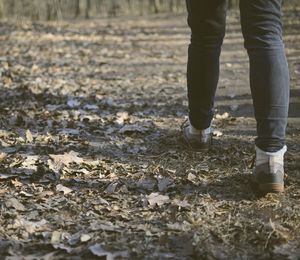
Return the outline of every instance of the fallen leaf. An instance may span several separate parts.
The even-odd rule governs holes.
[[[128,147],[127,151],[130,153],[135,154],[137,154],[141,152],[142,153],[147,151],[147,148],[144,146],[139,145],[135,145],[132,147]]]
[[[229,117],[229,113],[227,112],[223,113],[222,115],[220,114],[216,114],[216,119],[228,119]]]
[[[53,248],[63,250],[70,254],[71,252],[72,254],[73,248],[71,247],[69,247],[61,243],[57,242],[58,243],[53,243]]]
[[[63,192],[64,194],[65,195],[71,193],[73,190],[60,184],[56,185],[56,190],[59,192]]]
[[[174,182],[173,181],[172,179],[168,178],[158,178],[158,190],[161,192],[165,191],[170,187],[172,186]]]
[[[176,199],[171,203],[179,207],[180,208],[189,208],[192,206],[185,200],[181,201]]]
[[[90,246],[89,249],[95,256],[100,256],[98,257],[106,256],[106,259],[108,260],[113,259],[112,256],[112,254],[104,249],[100,244],[97,244]]]
[[[128,121],[129,116],[128,112],[118,112],[117,115],[117,119],[115,121],[117,124],[122,125],[124,124],[127,119]]]
[[[75,129],[66,128],[62,129],[59,133],[59,134],[64,135],[79,135],[80,133],[79,129]]]
[[[49,227],[47,225],[47,221],[44,219],[41,220],[36,222],[26,220],[22,218],[20,219],[15,220],[13,227],[15,228],[19,227],[23,227],[28,233],[32,234],[38,231],[44,231],[49,229]]]
[[[3,152],[1,152],[0,155],[0,161],[4,160],[7,156],[7,154]]]
[[[13,178],[18,177],[18,175],[4,174],[0,174],[0,180],[5,180]]]
[[[82,236],[81,234],[80,241],[82,242],[86,242],[90,240],[91,238],[91,236],[87,234],[83,234]]]
[[[118,131],[122,134],[135,132],[144,133],[149,129],[145,127],[138,124],[134,124],[132,125],[126,125],[122,127],[122,128]]]
[[[68,152],[61,155],[57,155],[51,154],[49,155],[50,157],[56,165],[60,165],[58,166],[64,165],[68,166],[71,163],[77,163],[79,164],[83,162],[84,161],[83,158],[79,157],[79,153],[72,151]]]
[[[51,241],[52,244],[55,244],[60,242],[61,240],[61,232],[57,231],[53,231],[55,232],[52,232]]]
[[[194,174],[190,172],[187,177],[189,181],[195,181],[197,177],[196,178],[196,174],[195,176]]]
[[[155,186],[156,186],[157,182],[155,179],[148,177],[143,177],[136,183],[138,184],[136,184],[138,188],[143,189],[150,191],[154,190]]]
[[[11,208],[13,208],[19,211],[25,211],[25,208],[23,204],[19,202],[16,198],[12,198],[8,199],[5,203],[6,207]]]
[[[4,153],[9,154],[14,154],[16,151],[17,150],[16,147],[5,147],[1,149]]]
[[[76,108],[76,107],[80,106],[81,103],[77,100],[75,99],[69,99],[67,102],[68,107],[72,108]]]
[[[98,110],[99,109],[98,105],[92,104],[86,104],[86,106],[85,104],[83,108],[87,110]]]
[[[21,190],[20,195],[24,195],[26,197],[33,197],[34,195],[30,193],[23,191],[22,192]]]
[[[215,130],[214,129],[213,134],[215,137],[221,137],[223,134],[221,131]]]
[[[102,230],[106,231],[110,231],[119,232],[120,227],[108,221],[105,223],[92,222],[90,225],[90,229],[94,231]]]
[[[151,193],[151,194],[147,196],[148,204],[149,202],[150,207],[153,207],[157,205],[158,206],[162,206],[164,204],[169,202],[169,196],[163,195],[158,194],[160,193]]]
[[[16,179],[15,180],[11,180],[11,182],[15,187],[19,187],[23,186],[22,182],[21,182]]]
[[[108,193],[114,193],[117,187],[118,183],[116,182],[114,183],[110,183],[106,189],[105,191]]]
[[[26,157],[24,161],[22,163],[23,172],[28,175],[31,175],[37,171],[37,166],[36,164],[39,159],[39,156],[35,155],[26,155]]]
[[[127,251],[124,251],[110,252],[104,249],[102,245],[98,244],[96,244],[89,247],[90,252],[96,256],[102,257],[106,257],[106,260],[124,259],[126,259],[130,256],[129,255]]]
[[[31,132],[28,128],[25,133],[25,137],[26,143],[32,143],[33,141],[33,137]]]
[[[0,194],[7,193],[8,189],[4,188],[5,189],[1,188],[0,189]]]

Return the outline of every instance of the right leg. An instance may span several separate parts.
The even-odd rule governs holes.
[[[224,36],[225,36],[227,0],[186,0],[188,12],[188,23],[191,29],[191,42],[189,46],[188,55],[187,80],[189,107],[189,118],[192,126],[198,129],[205,129],[210,126],[213,116],[214,99],[219,77],[219,59]]]
[[[255,142],[256,146],[256,158],[255,167],[253,171],[252,179],[257,188],[264,193],[273,192],[280,192],[284,190],[284,153],[286,152],[285,139],[285,134],[287,123],[289,100],[289,71],[282,38],[282,29],[281,12],[283,0],[241,0],[240,3],[242,31],[245,39],[245,46],[249,54],[250,66],[250,84],[254,107],[255,117],[257,121],[257,132],[258,136]]]

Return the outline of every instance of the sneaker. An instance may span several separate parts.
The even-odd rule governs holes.
[[[265,152],[260,149],[256,146],[256,160],[254,169],[252,175],[252,182],[254,185],[254,187],[264,194],[269,193],[280,193],[284,191],[284,161],[283,163],[284,154],[287,149],[285,145],[280,151],[273,153]]]
[[[212,143],[212,131],[211,127],[207,128],[208,129],[200,130],[196,129],[190,124],[189,120],[188,120],[183,123],[181,128],[183,133],[183,137],[187,145],[194,150],[207,150],[211,147]]]

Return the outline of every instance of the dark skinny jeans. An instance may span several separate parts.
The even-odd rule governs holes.
[[[282,27],[281,16],[282,0],[240,0],[240,10],[242,31],[244,39],[244,45],[249,55],[250,67],[250,87],[253,100],[255,116],[257,123],[257,137],[255,143],[260,149],[270,152],[275,152],[281,149],[285,144],[285,135],[288,115],[289,93],[289,71],[282,38]],[[186,0],[188,12],[188,23],[191,29],[191,42],[189,47],[187,77],[189,108],[189,117],[192,125],[198,129],[204,129],[210,126],[213,116],[213,107],[219,76],[219,59],[222,45],[225,34],[227,4],[227,0]]]

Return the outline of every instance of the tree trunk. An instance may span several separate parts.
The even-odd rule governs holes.
[[[89,14],[91,7],[91,1],[90,0],[86,0],[85,16],[86,19],[89,19],[90,18]]]
[[[74,16],[76,18],[80,16],[80,0],[74,0],[75,13]]]
[[[102,13],[103,11],[103,14],[105,10],[104,5],[104,0],[97,0],[96,3],[96,10],[97,14]]]
[[[160,9],[160,2],[157,0],[149,0],[149,9],[155,13],[159,13]]]
[[[8,15],[13,16],[15,13],[15,1],[14,0],[10,0],[8,6],[7,11]]]
[[[46,20],[49,21],[52,19],[52,15],[51,6],[48,0],[46,3]]]

